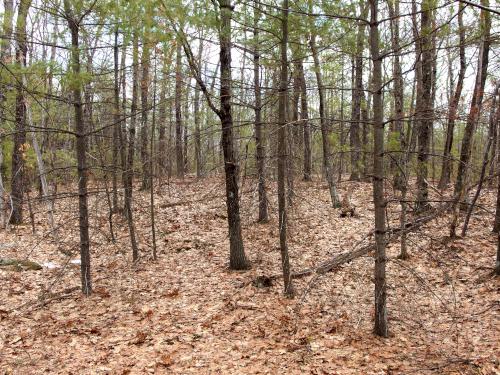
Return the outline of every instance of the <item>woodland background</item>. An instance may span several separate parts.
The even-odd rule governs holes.
[[[314,2],[310,0],[240,1],[3,0],[0,48],[0,255],[1,299],[0,368],[7,373],[76,372],[281,373],[494,373],[499,371],[498,323],[500,258],[500,104],[499,53],[500,7],[487,1],[389,0]]]

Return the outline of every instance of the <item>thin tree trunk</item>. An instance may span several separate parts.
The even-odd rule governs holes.
[[[78,181],[79,211],[80,246],[81,268],[81,278],[82,292],[87,296],[91,294],[92,290],[92,286],[90,268],[90,248],[89,227],[88,208],[87,177],[87,163],[86,159],[87,143],[85,124],[83,117],[82,99],[82,95],[80,83],[75,83],[72,85],[76,142],[76,153],[77,159]],[[79,36],[80,24],[76,22],[77,17],[72,11],[69,0],[64,0],[65,17],[71,32],[71,41],[72,45],[71,56],[71,67],[73,76],[78,80],[81,72],[80,57]]]
[[[339,199],[336,187],[331,159],[331,153],[328,135],[329,135],[327,119],[325,115],[324,88],[322,81],[321,70],[319,58],[315,40],[315,31],[311,29],[310,41],[309,41],[314,61],[314,65],[319,94],[320,128],[321,126],[323,153],[323,164],[325,171],[326,178],[328,183],[332,205],[335,209],[340,206],[340,199]]]
[[[135,227],[133,217],[133,196],[134,160],[135,138],[137,115],[137,106],[139,65],[138,50],[138,40],[137,31],[134,31],[133,38],[133,45],[132,92],[132,99],[130,113],[130,118],[128,144],[128,151],[126,173],[125,184],[125,206],[130,239],[131,242],[133,261],[138,261],[139,255],[135,232]]]
[[[182,145],[182,106],[181,102],[182,98],[182,54],[181,44],[178,40],[177,45],[176,71],[175,96],[175,108],[176,128],[175,126],[176,140],[175,146],[176,150],[176,175],[180,178],[184,178],[184,165]]]
[[[374,273],[375,281],[375,333],[380,336],[384,337],[388,337],[387,311],[386,302],[386,224],[385,211],[386,207],[384,195],[384,163],[383,159],[384,151],[384,133],[383,116],[382,93],[382,61],[379,55],[379,35],[377,19],[377,0],[370,0],[371,17],[370,30],[370,45],[371,55],[373,62],[373,111],[374,133],[374,161],[373,184],[373,195],[375,210],[375,232],[376,248],[375,269]]]
[[[479,117],[483,98],[487,72],[490,44],[490,31],[491,25],[490,12],[481,9],[480,19],[481,29],[483,32],[478,59],[478,64],[473,95],[462,142],[460,161],[458,166],[457,177],[454,189],[454,194],[455,198],[453,206],[454,213],[450,229],[450,237],[454,237],[458,219],[458,208],[459,204],[465,196],[467,190],[466,185],[468,168],[471,155],[473,136]],[[488,0],[482,0],[481,5],[488,7]]]
[[[148,27],[147,24],[144,36],[141,59],[142,72],[141,79],[141,128],[140,132],[141,142],[141,147],[140,145],[142,179],[141,190],[145,190],[149,189],[150,176],[149,175],[149,160],[150,156],[148,150],[148,139],[149,135],[148,126],[149,103],[148,102],[150,78],[150,65],[151,51],[150,53],[151,44]],[[146,14],[147,19],[149,15],[149,7],[147,7]],[[146,24],[149,23],[146,18]]]
[[[300,80],[300,86],[301,92],[300,96],[301,106],[301,121],[303,128],[304,159],[303,172],[303,177],[304,181],[312,181],[312,163],[311,140],[311,130],[309,120],[308,108],[307,95],[307,90],[302,59],[300,59],[296,62],[296,66]]]
[[[268,222],[268,208],[265,169],[265,140],[263,135],[262,112],[262,105],[260,81],[260,62],[259,39],[259,31],[258,24],[260,16],[260,6],[258,1],[255,1],[254,8],[254,26],[253,30],[255,47],[253,59],[254,65],[254,83],[255,105],[255,131],[256,153],[256,157],[258,181],[258,191],[259,207],[258,222]]]
[[[198,83],[196,83],[194,97],[194,121],[195,131],[194,133],[195,149],[196,175],[199,179],[203,174],[202,154],[201,147],[201,140],[200,125],[201,121],[200,114],[200,88]],[[203,43],[201,39],[199,42],[198,59],[197,57],[198,66],[201,66],[202,55],[203,49]]]
[[[288,38],[288,0],[283,0],[281,20],[282,24],[281,53],[281,67],[279,97],[279,118],[278,122],[279,126],[278,133],[278,192],[280,247],[284,282],[284,294],[292,298],[294,293],[290,270],[289,258],[287,242],[287,223],[285,178],[287,161],[287,146],[286,141],[287,131],[286,106],[287,102],[288,66],[287,52]]]
[[[114,46],[113,50],[114,54],[114,98],[113,135],[112,160],[113,165],[112,180],[113,197],[112,199],[113,209],[114,213],[119,211],[118,194],[118,171],[119,167],[118,164],[120,141],[121,124],[120,115],[120,100],[119,93],[120,95],[119,70],[119,50],[118,41],[119,31],[116,27],[114,38]]]
[[[458,14],[459,46],[460,67],[455,92],[449,105],[448,114],[445,143],[443,152],[443,156],[440,180],[438,186],[442,190],[449,184],[450,180],[452,167],[451,152],[453,144],[454,130],[455,122],[457,115],[458,106],[462,92],[466,69],[465,44],[465,29],[463,25],[463,19],[464,5],[460,1]]]
[[[490,115],[490,119],[488,139],[486,147],[484,151],[483,161],[478,185],[474,196],[471,203],[468,207],[461,234],[464,237],[466,234],[468,226],[472,212],[481,192],[486,172],[486,170],[489,160],[489,154],[493,139],[493,130],[496,126],[495,121],[495,108],[497,96],[499,92],[499,86],[497,86],[496,91],[493,95],[492,108]]]

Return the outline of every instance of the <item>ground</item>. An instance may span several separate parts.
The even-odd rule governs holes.
[[[56,207],[56,231],[49,232],[44,205],[34,205],[35,234],[30,224],[0,231],[0,256],[32,260],[45,265],[41,271],[0,267],[0,373],[31,374],[47,373],[100,374],[282,374],[500,374],[499,279],[492,275],[496,249],[496,236],[491,233],[494,192],[486,190],[481,203],[491,211],[476,210],[467,237],[448,242],[448,217],[443,216],[409,237],[410,260],[398,261],[399,244],[391,244],[388,251],[388,309],[390,337],[384,339],[373,335],[373,254],[358,259],[320,277],[310,276],[295,281],[296,297],[289,300],[282,295],[282,280],[277,279],[270,288],[257,288],[252,282],[257,276],[280,274],[280,260],[275,186],[271,186],[270,199],[271,220],[263,225],[255,222],[257,211],[255,181],[243,181],[242,219],[245,250],[252,264],[251,271],[237,272],[228,270],[228,244],[223,181],[216,178],[197,180],[188,177],[184,182],[163,182],[157,188],[156,205],[158,260],[152,261],[148,192],[135,191],[135,218],[141,252],[139,264],[132,264],[126,222],[120,214],[114,215],[116,243],[110,239],[107,217],[107,202],[103,193],[93,195],[90,203],[93,295],[85,298],[79,290],[77,203],[74,195],[58,201]],[[293,270],[298,271],[318,264],[371,239],[366,236],[374,226],[370,183],[355,183],[352,200],[359,215],[352,218],[339,218],[339,210],[329,207],[327,187],[318,181],[310,183],[296,183],[296,196],[290,212],[290,257]],[[397,223],[397,205],[390,205],[393,226]],[[340,187],[341,194],[349,183],[345,182]]]

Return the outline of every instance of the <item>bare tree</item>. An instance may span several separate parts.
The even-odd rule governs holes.
[[[86,295],[90,295],[92,291],[92,286],[90,268],[90,246],[89,229],[88,206],[87,178],[87,162],[86,158],[87,148],[87,139],[84,119],[83,118],[82,93],[81,85],[79,76],[81,72],[79,38],[80,24],[83,20],[83,16],[75,15],[69,0],[64,0],[64,11],[66,20],[71,33],[71,69],[75,80],[72,84],[73,98],[74,116],[76,139],[76,149],[78,177],[79,217],[80,241],[81,273],[81,278],[82,292]]]
[[[375,333],[380,336],[387,337],[388,335],[387,313],[386,300],[387,296],[386,289],[386,225],[384,187],[384,132],[383,117],[382,94],[382,61],[379,50],[379,34],[377,18],[378,9],[377,0],[370,0],[370,44],[371,56],[373,63],[373,113],[374,135],[374,148],[373,195],[375,210],[375,234],[376,246],[375,269],[374,273],[375,281]]]

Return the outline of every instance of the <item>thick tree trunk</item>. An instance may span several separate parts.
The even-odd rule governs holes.
[[[432,91],[432,40],[431,36],[432,18],[432,2],[429,0],[424,0],[421,5],[421,19],[420,38],[418,42],[421,55],[421,73],[420,80],[421,90],[420,105],[417,110],[420,117],[418,124],[417,140],[418,144],[417,169],[417,196],[416,198],[417,210],[422,211],[429,208],[428,197],[428,170],[431,128],[433,124]]]
[[[220,41],[220,99],[221,107],[219,112],[222,128],[222,144],[224,156],[224,163],[226,187],[226,198],[230,243],[230,268],[237,270],[245,269],[249,268],[249,263],[245,255],[242,238],[239,205],[238,168],[235,158],[233,132],[233,124],[231,103],[231,29],[232,7],[229,0],[219,0],[220,12],[220,20],[221,24],[219,37]]]
[[[387,296],[386,291],[386,224],[385,211],[386,207],[384,195],[384,163],[383,159],[384,149],[384,132],[383,117],[382,94],[382,61],[379,55],[379,35],[377,19],[377,0],[370,0],[371,17],[370,30],[370,45],[371,55],[373,62],[373,112],[374,134],[374,161],[373,184],[373,195],[375,210],[375,233],[376,249],[375,270],[374,274],[375,280],[375,333],[380,336],[384,337],[388,337],[387,313],[386,300]]]
[[[459,47],[460,67],[455,91],[449,105],[448,114],[445,143],[443,152],[443,156],[440,180],[438,187],[443,190],[449,183],[450,181],[452,167],[451,152],[453,143],[455,120],[457,116],[458,105],[461,97],[466,69],[465,44],[465,29],[463,25],[463,19],[464,5],[460,1],[459,6],[458,20],[459,34]]]
[[[24,179],[25,173],[24,171],[26,134],[26,115],[25,88],[21,85],[17,85],[17,89],[15,111],[15,130],[12,155],[11,197],[12,203],[10,221],[11,224],[20,224],[23,220],[23,214],[22,210],[24,193],[27,183]],[[27,46],[26,33],[26,23],[28,10],[31,4],[31,0],[21,0],[19,4],[18,14],[15,33],[16,41],[16,63],[21,70],[26,67]]]
[[[281,64],[278,113],[279,111],[278,130],[278,199],[280,246],[284,284],[284,294],[292,298],[294,293],[290,270],[289,258],[287,240],[287,223],[285,178],[287,162],[287,141],[286,143],[287,127],[286,111],[288,96],[288,60],[287,55],[288,33],[288,0],[283,0],[281,20],[282,20],[281,57]]]
[[[255,131],[256,153],[256,158],[258,182],[258,193],[259,205],[258,222],[268,222],[268,209],[265,168],[265,141],[263,133],[262,114],[262,105],[260,79],[260,63],[259,40],[259,28],[258,24],[260,16],[259,2],[255,0],[254,9],[254,26],[253,30],[255,47],[254,48],[254,56],[253,56],[255,108]]]
[[[4,0],[4,9],[2,31],[3,36],[0,40],[0,61],[4,64],[8,64],[11,57],[10,39],[12,32],[13,26],[14,4],[13,0]],[[6,223],[4,208],[4,196],[5,192],[3,180],[4,163],[3,152],[3,138],[0,141],[0,215],[2,227],[5,227]],[[6,99],[5,94],[7,90],[5,82],[0,82],[0,127],[3,127],[4,115],[4,104]]]
[[[82,292],[86,295],[90,295],[92,291],[92,286],[90,268],[90,245],[89,230],[87,180],[87,163],[86,159],[87,143],[85,124],[83,117],[82,98],[81,85],[78,80],[81,72],[80,60],[79,33],[80,26],[77,22],[70,5],[69,0],[64,0],[65,15],[71,34],[71,41],[72,45],[71,56],[71,65],[72,73],[77,81],[72,84],[74,113],[76,140],[76,150],[78,177],[79,217],[80,241],[81,273],[81,278]]]

